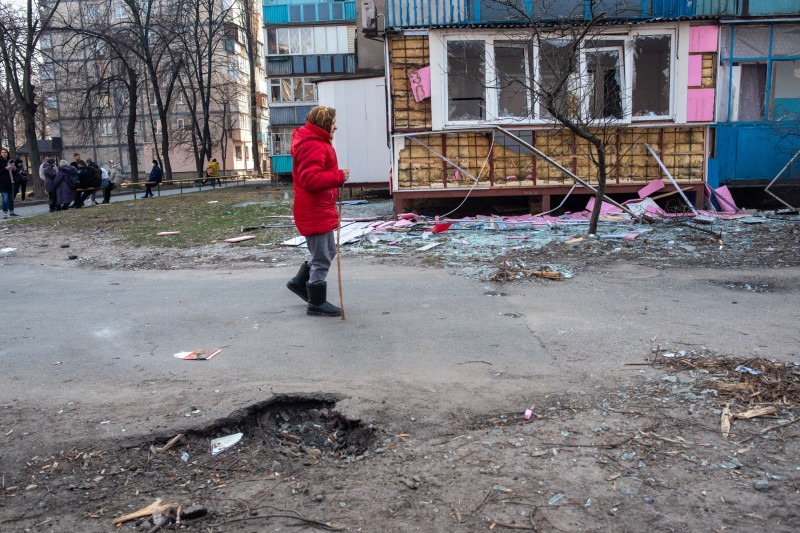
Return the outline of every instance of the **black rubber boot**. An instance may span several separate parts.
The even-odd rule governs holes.
[[[300,297],[303,301],[308,302],[308,294],[306,286],[310,275],[310,268],[307,261],[302,264],[295,277],[288,281],[286,286],[291,291]]]
[[[316,283],[307,283],[308,295],[308,303],[307,314],[314,316],[324,316],[337,317],[341,316],[341,309],[333,305],[326,301],[327,285],[326,281]]]

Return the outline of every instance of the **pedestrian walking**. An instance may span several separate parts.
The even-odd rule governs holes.
[[[338,225],[338,213],[336,209],[338,190],[349,178],[350,169],[339,169],[336,153],[331,143],[336,129],[336,109],[321,105],[313,108],[306,116],[307,123],[293,132],[291,153],[293,157],[294,217],[297,229],[306,239],[311,258],[302,264],[295,277],[286,284],[289,289],[307,302],[307,315],[341,317],[341,309],[327,301],[327,285],[326,278],[331,264],[336,255],[334,232]]]

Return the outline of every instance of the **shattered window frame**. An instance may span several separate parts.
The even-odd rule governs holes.
[[[460,37],[446,40],[445,47],[447,69],[446,82],[446,116],[448,122],[466,123],[471,122],[484,122],[487,117],[487,94],[488,90],[487,75],[487,42],[482,39],[465,39]],[[479,88],[484,90],[470,90],[470,82],[477,82],[484,79]],[[450,68],[454,64],[459,68]]]
[[[497,101],[497,118],[528,119],[532,118],[532,98],[529,81],[532,77],[531,54],[531,48],[530,43],[511,41],[495,41],[493,47],[494,61],[493,59],[495,86]],[[498,50],[509,52],[521,52],[521,57],[509,55],[498,56]],[[509,66],[520,66],[521,70],[514,72],[509,72]],[[524,97],[524,102],[520,101],[520,96]]]
[[[502,34],[481,32],[467,34],[444,30],[431,33],[432,66],[431,92],[434,104],[433,111],[434,123],[443,127],[479,125],[488,123],[546,125],[554,121],[535,94],[547,70],[540,57],[543,47],[530,32],[507,32]],[[579,48],[576,72],[565,93],[565,100],[574,114],[599,123],[629,124],[635,122],[660,121],[674,121],[676,117],[677,59],[677,25],[661,25],[645,29],[612,28],[584,40]],[[482,42],[484,48],[482,113],[453,114],[451,86],[459,77],[450,75],[451,54],[448,50],[452,42]],[[663,37],[666,47],[663,53],[665,78],[644,85],[651,88],[657,85],[663,88],[662,104],[655,108],[658,113],[635,115],[635,100],[634,89],[637,67],[634,55],[636,39]],[[524,46],[526,50],[527,87],[530,91],[528,113],[524,117],[503,112],[501,102],[503,87],[495,68],[496,58],[495,47]],[[593,54],[608,52],[611,48],[617,53],[617,78],[620,110],[603,117],[592,117],[589,71],[587,64]],[[557,35],[541,35],[541,42],[565,40]],[[436,72],[444,73],[441,77],[435,76]]]
[[[625,69],[629,71],[630,79],[629,88],[631,115],[631,121],[673,120],[675,116],[675,92],[677,71],[676,67],[676,52],[677,40],[674,32],[663,28],[643,30],[632,32],[627,54],[630,58]],[[637,78],[643,68],[637,68],[636,40],[641,39],[653,39],[660,37],[669,37],[669,52],[668,63],[666,67],[668,71],[665,78],[668,83],[666,90],[666,113],[659,114],[654,111],[649,115],[650,110],[643,107],[637,107],[637,88],[642,86],[637,84]],[[656,79],[656,85],[662,86]]]

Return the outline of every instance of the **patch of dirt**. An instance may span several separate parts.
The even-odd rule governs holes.
[[[0,529],[7,531],[111,531],[115,520],[160,500],[177,505],[124,522],[122,529],[140,531],[279,531],[290,526],[332,531],[556,531],[599,530],[640,531],[644,523],[651,531],[797,531],[800,515],[794,503],[800,485],[796,387],[800,367],[750,359],[750,368],[764,368],[768,379],[728,370],[735,362],[715,354],[686,350],[682,354],[657,351],[642,365],[642,372],[615,388],[597,388],[572,395],[539,395],[534,398],[529,420],[520,412],[479,413],[460,411],[443,414],[444,423],[423,422],[387,405],[374,412],[374,420],[349,420],[337,412],[337,397],[279,397],[237,412],[225,419],[189,432],[167,451],[157,451],[169,440],[166,434],[148,441],[86,447],[30,458],[15,475],[6,476],[0,502]],[[776,371],[787,386],[770,413],[751,419],[734,418],[757,403],[752,394],[736,398],[723,392],[741,382],[756,393],[775,381]],[[242,441],[217,456],[210,455],[209,439],[242,431]],[[722,437],[719,422],[726,404],[734,414],[729,438]]]

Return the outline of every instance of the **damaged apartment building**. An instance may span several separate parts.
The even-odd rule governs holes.
[[[800,177],[800,157],[786,166],[800,146],[800,0],[613,0],[594,2],[575,0],[387,0],[386,9],[387,92],[392,164],[392,188],[398,212],[422,200],[503,197],[527,200],[530,211],[547,211],[553,199],[592,192],[584,187],[573,188],[573,175],[596,186],[601,163],[587,136],[601,139],[608,194],[632,194],[651,182],[671,176],[697,207],[704,203],[706,186],[769,181],[785,167],[785,177]]]

